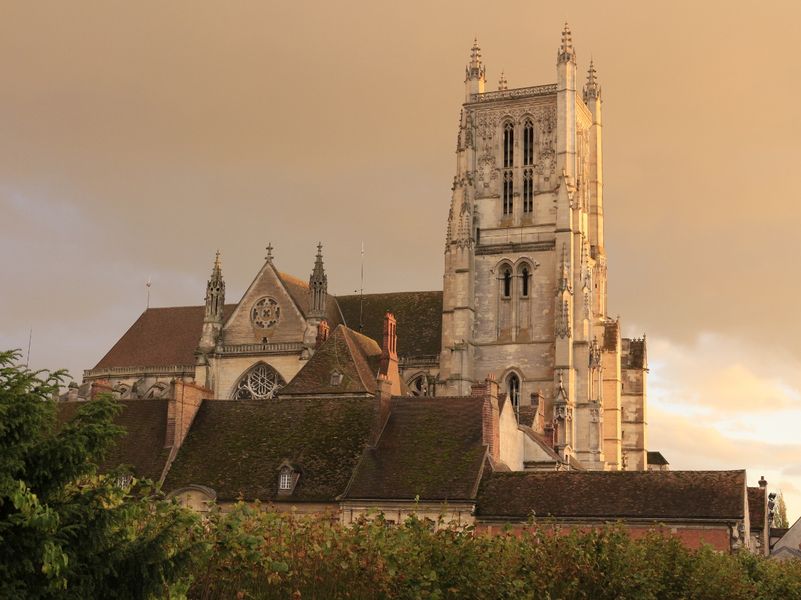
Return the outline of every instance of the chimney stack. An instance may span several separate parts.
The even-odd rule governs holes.
[[[387,312],[384,318],[382,351],[380,363],[380,374],[385,376],[389,381],[391,385],[391,394],[396,395],[401,395],[400,377],[398,365],[397,344],[396,319],[392,313]]]
[[[330,332],[330,328],[327,321],[324,319],[319,322],[317,329],[317,334],[316,338],[315,349],[319,348],[328,338]]]
[[[472,388],[474,396],[484,395],[484,402],[482,412],[482,440],[487,449],[494,463],[500,461],[500,439],[499,416],[498,391],[498,384],[495,378],[494,374],[489,374],[483,384],[474,384]],[[483,394],[479,393],[483,390]]]

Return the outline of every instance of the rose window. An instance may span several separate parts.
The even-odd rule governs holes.
[[[267,329],[273,327],[279,322],[280,316],[280,307],[275,299],[269,297],[265,297],[260,299],[256,302],[251,310],[251,321],[255,327],[262,329]]]
[[[278,390],[286,384],[284,380],[271,366],[264,364],[259,364],[246,374],[238,384],[233,395],[233,399],[257,399],[257,400],[274,398]]]

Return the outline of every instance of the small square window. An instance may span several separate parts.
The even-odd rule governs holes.
[[[341,384],[343,379],[343,375],[342,373],[337,371],[333,371],[331,374],[330,383],[331,386],[337,386]]]

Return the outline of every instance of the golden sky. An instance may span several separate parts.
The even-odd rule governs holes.
[[[570,21],[581,73],[593,56],[603,90],[606,231],[611,315],[621,314],[626,335],[648,334],[651,368],[650,447],[662,451],[675,468],[748,468],[752,483],[762,474],[786,492],[792,515],[801,515],[801,319],[798,309],[801,206],[796,185],[801,161],[801,77],[798,72],[801,9],[796,2],[414,2],[32,2],[7,0],[0,4],[0,147],[0,347],[26,347],[33,327],[32,367],[67,367],[76,375],[96,362],[145,307],[145,281],[152,276],[152,305],[200,304],[215,249],[221,249],[229,299],[236,300],[262,263],[266,242],[272,241],[280,268],[305,278],[312,268],[316,242],[322,240],[332,292],[349,293],[358,287],[360,242],[366,247],[366,291],[441,289],[442,257],[464,71],[474,34],[482,47],[491,90],[504,69],[510,88],[553,82],[561,23]]]

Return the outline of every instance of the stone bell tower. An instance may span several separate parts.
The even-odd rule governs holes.
[[[565,24],[556,58],[556,84],[511,88],[502,73],[497,91],[485,91],[486,71],[477,42],[473,45],[466,71],[465,90],[456,149],[456,166],[446,236],[439,395],[468,394],[472,384],[492,372],[515,407],[541,402],[546,420],[554,429],[555,448],[565,460],[577,460],[587,469],[621,469],[621,345],[618,322],[606,317],[606,258],[603,235],[601,91],[592,62],[582,91],[577,81],[577,60],[570,29]]]

